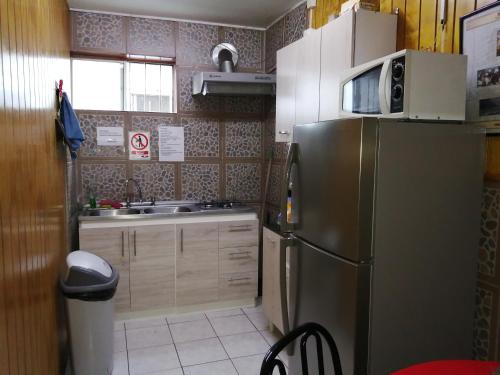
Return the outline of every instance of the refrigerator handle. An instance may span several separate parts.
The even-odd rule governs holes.
[[[297,161],[298,149],[298,143],[291,143],[288,152],[285,167],[284,179],[282,183],[281,206],[281,221],[280,226],[281,232],[289,232],[293,231],[294,227],[293,223],[288,222],[287,214],[288,192],[290,182],[292,166]]]
[[[296,248],[297,241],[293,236],[280,239],[280,262],[282,266],[280,268],[281,272],[279,276],[280,280],[281,309],[284,329],[286,334],[296,328],[295,319],[296,309],[298,297],[298,281],[299,277],[298,273],[297,260],[298,255]],[[289,263],[289,277],[288,284],[286,278],[286,253],[288,247],[290,250]],[[289,345],[287,348],[287,352],[289,355],[293,355],[294,349],[293,345]]]

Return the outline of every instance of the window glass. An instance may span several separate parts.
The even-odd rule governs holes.
[[[129,110],[134,111],[159,112],[172,112],[172,86],[173,72],[172,67],[167,65],[140,63],[129,63]]]
[[[123,110],[123,72],[124,62],[84,60],[74,59],[72,65],[72,103],[74,108],[79,109],[112,110]]]

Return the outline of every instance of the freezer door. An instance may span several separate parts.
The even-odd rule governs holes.
[[[292,195],[293,216],[296,222],[293,227],[293,232],[299,237],[327,251],[356,262],[370,261],[371,257],[373,194],[378,124],[376,119],[359,119],[338,120],[294,127],[294,143],[296,147],[290,147],[291,152],[296,152],[288,159],[294,162],[287,163],[287,168],[293,168],[290,174]]]
[[[366,375],[367,371],[369,291],[370,282],[371,264],[360,265],[341,259],[304,242],[297,240],[290,249],[290,304],[289,311],[290,315],[291,329],[295,328],[307,322],[315,322],[324,326],[332,335],[338,348],[344,375]],[[290,375],[301,375],[300,351],[296,342],[289,364]],[[318,374],[316,347],[313,339],[308,345],[308,361],[310,368],[309,374]],[[324,356],[326,364],[326,374],[334,374],[330,354],[325,351]]]

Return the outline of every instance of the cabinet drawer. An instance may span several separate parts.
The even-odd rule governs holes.
[[[219,282],[219,295],[220,299],[237,299],[257,296],[257,289],[258,277],[257,272],[239,272],[237,273],[229,273],[221,275]]]
[[[225,248],[220,250],[219,254],[220,264],[220,270],[221,274],[240,272],[257,272],[258,268],[258,246],[253,246],[251,247]]]
[[[228,248],[245,247],[258,246],[258,222],[254,219],[249,221],[223,222],[219,224],[219,248]]]

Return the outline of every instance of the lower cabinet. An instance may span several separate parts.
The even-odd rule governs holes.
[[[258,273],[258,220],[246,220],[244,221],[190,223],[182,224],[158,224],[113,228],[80,228],[80,248],[94,253],[109,261],[120,272],[120,279],[115,297],[115,304],[117,312],[135,311],[185,305],[191,305],[226,300],[257,297]]]
[[[144,309],[171,306],[175,305],[175,225],[163,225],[159,226],[154,225],[150,226],[145,226],[129,228],[130,260],[130,284],[131,310],[140,310]]]
[[[79,235],[80,249],[91,252],[105,259],[115,267],[119,272],[120,278],[115,296],[115,305],[117,311],[125,311],[130,310],[131,305],[130,284],[130,270],[129,257],[128,234],[128,228],[102,228],[80,229]]]
[[[218,300],[218,223],[198,223],[194,224],[185,224],[177,225],[176,275],[176,305],[195,304],[214,301]]]

